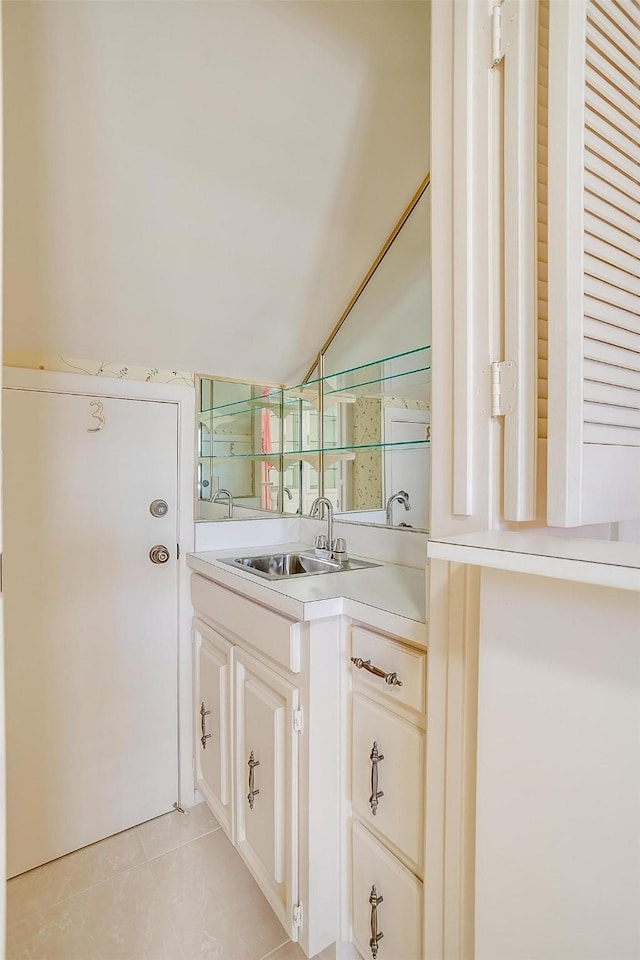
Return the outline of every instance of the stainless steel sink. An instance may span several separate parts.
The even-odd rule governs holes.
[[[223,559],[221,562],[246,570],[256,575],[270,580],[342,572],[358,569],[376,567],[380,564],[360,560],[350,559],[343,563],[327,559],[318,558],[312,553],[299,553],[295,552]]]

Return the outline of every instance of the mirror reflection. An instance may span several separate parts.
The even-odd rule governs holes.
[[[352,521],[428,529],[430,484],[431,390],[431,353],[430,194],[427,180],[389,247],[323,354],[324,446],[334,448],[336,454],[325,453],[323,493],[333,501],[336,510]]]
[[[257,516],[256,511],[269,515],[280,510],[280,495],[282,467],[282,453],[281,434],[282,390],[269,385],[206,378],[201,376],[196,379],[198,398],[196,494],[196,518],[202,520],[237,519]]]
[[[429,530],[431,408],[431,351],[430,198],[427,177],[386,243],[304,383],[286,387],[200,377],[198,414],[197,517],[204,520],[248,518],[275,513],[308,514],[315,497],[325,496],[333,503],[336,516],[348,521]]]

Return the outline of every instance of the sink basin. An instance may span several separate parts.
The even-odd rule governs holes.
[[[279,579],[342,572],[351,570],[375,567],[380,565],[370,562],[350,559],[345,563],[340,563],[332,560],[319,558],[312,553],[281,553],[275,554],[223,559],[221,562],[246,570],[258,576],[268,579]]]

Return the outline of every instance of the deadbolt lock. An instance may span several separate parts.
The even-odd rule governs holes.
[[[152,516],[160,518],[166,516],[168,512],[169,508],[167,502],[161,499],[155,499],[150,505],[149,509]]]
[[[151,561],[156,564],[161,564],[165,563],[171,558],[167,547],[163,545],[159,544],[154,546],[153,546],[149,552],[149,556]]]

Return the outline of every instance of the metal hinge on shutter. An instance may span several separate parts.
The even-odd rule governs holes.
[[[296,929],[302,927],[303,921],[303,911],[302,904],[298,903],[293,906],[293,925]]]
[[[502,30],[502,4],[495,4],[492,9],[492,66],[495,67],[500,63],[504,56]]]
[[[303,726],[303,714],[302,707],[293,711],[293,731],[298,733],[302,732]]]
[[[516,407],[517,399],[517,365],[512,361],[491,362],[491,417],[499,417],[513,413]]]

